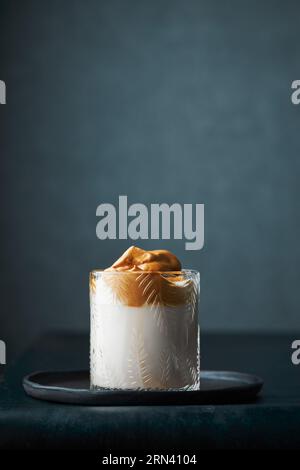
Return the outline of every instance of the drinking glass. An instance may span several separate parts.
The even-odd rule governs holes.
[[[200,329],[198,315],[200,284],[200,274],[193,270],[183,270],[179,272],[109,271],[94,270],[90,274],[90,307],[91,311],[90,334],[90,378],[91,388],[143,390],[197,390],[200,386]]]

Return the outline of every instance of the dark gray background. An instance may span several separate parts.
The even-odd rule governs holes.
[[[0,141],[2,175],[1,284],[1,310],[0,337],[7,342],[9,359],[42,331],[51,328],[89,328],[88,273],[91,268],[108,266],[129,244],[125,241],[99,241],[96,237],[96,207],[102,202],[117,203],[118,194],[127,194],[130,202],[205,203],[205,248],[199,252],[185,251],[183,242],[142,242],[141,247],[164,247],[172,250],[182,259],[184,266],[201,270],[201,322],[204,330],[299,330],[299,308],[300,302],[299,137],[300,107],[290,104],[291,82],[299,78],[299,25],[300,1],[140,1],[61,1],[0,1],[0,78],[7,83],[7,104],[0,107],[1,130]]]

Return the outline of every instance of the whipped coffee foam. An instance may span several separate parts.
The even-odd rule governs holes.
[[[130,270],[135,271],[140,270],[150,272],[156,271],[160,272],[167,271],[181,271],[181,264],[176,256],[167,250],[160,250],[146,251],[132,245],[108,270],[126,271]]]

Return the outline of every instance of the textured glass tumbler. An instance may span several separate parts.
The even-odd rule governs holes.
[[[96,271],[90,272],[90,302],[91,312],[90,335],[90,372],[91,388],[98,388],[142,390],[148,389],[169,390],[195,390],[200,388],[200,332],[198,316],[198,310],[200,286],[200,276],[197,271],[185,270],[178,273],[166,272]]]

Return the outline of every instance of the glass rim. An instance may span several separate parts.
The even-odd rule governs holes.
[[[172,275],[192,274],[196,274],[200,275],[200,272],[194,269],[184,269],[177,271],[153,271],[133,270],[135,271],[127,270],[121,271],[113,270],[109,271],[104,269],[92,269],[89,274],[101,274],[99,273],[115,274],[119,275],[120,274],[151,274]]]

